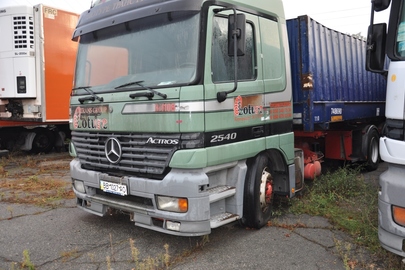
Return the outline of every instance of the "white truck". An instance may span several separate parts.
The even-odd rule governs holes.
[[[405,1],[401,0],[378,0],[372,0],[372,13],[368,36],[367,70],[387,74],[386,114],[386,125],[384,135],[380,140],[380,151],[381,159],[388,164],[388,169],[380,175],[379,181],[380,187],[378,205],[378,219],[379,223],[378,232],[380,242],[383,247],[388,250],[405,258],[405,181],[404,177],[405,173],[405,139],[404,135],[405,125]],[[386,23],[374,24],[374,12],[377,12],[388,9],[391,5],[388,29]],[[385,69],[387,62],[389,62],[388,74]],[[388,55],[389,61],[385,61]]]

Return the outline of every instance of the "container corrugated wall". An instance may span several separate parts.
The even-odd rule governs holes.
[[[365,71],[366,42],[362,40],[326,27],[307,16],[301,16],[296,19],[287,20],[287,26],[290,46],[295,123],[302,124],[304,131],[313,131],[317,129],[328,129],[330,122],[335,122],[373,117],[384,115],[385,109],[386,79],[381,75]]]

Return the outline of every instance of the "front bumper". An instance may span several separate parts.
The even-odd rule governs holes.
[[[81,193],[73,187],[74,192],[77,198],[77,206],[87,212],[101,216],[105,216],[112,209],[119,210],[128,213],[137,226],[143,227],[168,234],[184,236],[197,236],[209,234],[211,232],[210,219],[210,208],[209,195],[201,191],[203,187],[208,184],[208,176],[201,170],[173,170],[162,180],[155,180],[133,177],[113,177],[103,173],[82,169],[79,159],[73,159],[70,164],[70,168],[72,180],[79,180],[84,182],[85,189],[86,193]],[[155,195],[179,197],[188,197],[189,210],[185,213],[178,213],[159,210],[156,204]],[[128,196],[123,196],[107,194],[100,190],[100,180],[115,182],[119,182],[128,186]],[[180,224],[178,231],[169,230],[167,224],[169,222]]]
[[[388,170],[382,173],[379,180],[381,189],[379,193],[378,206],[378,219],[379,223],[378,232],[380,242],[383,247],[389,251],[394,253],[405,258],[405,227],[399,225],[393,220],[392,207],[394,205],[402,207],[405,207],[405,177],[404,179],[405,171],[405,166],[393,164],[388,164]]]

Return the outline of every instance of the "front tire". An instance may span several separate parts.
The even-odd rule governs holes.
[[[248,165],[248,169],[245,183],[244,198],[244,206],[242,223],[246,226],[253,228],[260,228],[266,225],[271,216],[274,196],[273,179],[271,172],[271,165],[268,156],[264,154],[258,154]]]
[[[373,171],[377,169],[379,165],[380,158],[379,157],[379,141],[380,137],[378,131],[374,129],[373,128],[368,135],[367,142],[367,156],[366,167],[367,171]]]

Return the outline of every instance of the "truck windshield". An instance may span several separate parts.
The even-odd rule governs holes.
[[[396,37],[396,54],[403,59],[404,59],[405,55],[405,5],[402,5],[402,9],[400,12],[398,29]]]
[[[153,16],[120,24],[86,34],[81,36],[78,50],[75,74],[74,88],[79,88],[85,86],[91,86],[94,92],[122,91],[130,89],[117,87],[136,81],[143,81],[142,84],[148,87],[160,87],[174,85],[188,84],[193,81],[196,75],[197,58],[198,56],[199,14],[195,12],[173,12]]]

